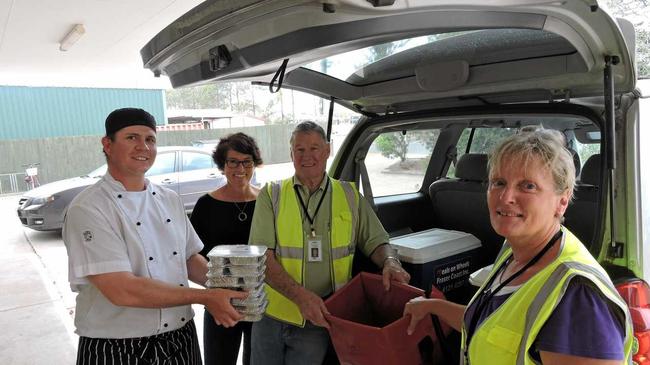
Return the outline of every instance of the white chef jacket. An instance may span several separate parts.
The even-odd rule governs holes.
[[[146,181],[144,191],[132,192],[126,191],[123,185],[107,173],[102,179],[82,192],[71,202],[64,221],[63,236],[69,259],[69,279],[72,291],[77,292],[75,321],[76,333],[81,336],[97,338],[126,338],[151,336],[180,328],[193,318],[194,314],[190,305],[159,309],[124,307],[114,305],[94,286],[87,280],[88,275],[116,272],[132,272],[135,276],[151,278],[175,285],[188,287],[187,259],[201,250],[203,245],[186,216],[182,202],[175,192]]]

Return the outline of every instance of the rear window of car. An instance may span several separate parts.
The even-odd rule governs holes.
[[[455,163],[463,154],[470,153],[489,154],[493,149],[502,139],[517,132],[517,128],[467,128],[462,133],[457,145],[457,155],[455,161],[452,162],[445,176],[450,178],[455,177]]]
[[[373,196],[377,197],[417,192],[421,189],[427,167],[431,158],[433,149],[439,136],[439,129],[381,133],[373,142],[365,159],[365,163]]]
[[[208,169],[214,167],[214,164],[211,156],[208,154],[193,152],[182,152],[182,171],[188,171],[202,169]]]
[[[175,172],[175,152],[168,152],[166,153],[159,153],[156,158],[155,162],[151,168],[147,171],[146,176],[152,176],[171,173]]]

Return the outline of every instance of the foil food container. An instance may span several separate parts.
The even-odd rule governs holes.
[[[234,306],[235,309],[240,313],[246,315],[260,315],[264,313],[266,308],[268,304],[268,300],[264,300],[257,306]]]
[[[267,246],[255,245],[217,245],[207,255],[213,266],[240,265],[257,265],[265,259],[265,254],[267,250]]]
[[[226,276],[210,277],[206,282],[206,287],[221,288],[254,288],[258,287],[262,283],[264,279],[264,275],[248,276]]]
[[[261,275],[265,273],[266,265],[262,264],[263,265],[237,265],[215,266],[209,267],[207,275],[210,278],[222,276],[257,276]]]
[[[234,306],[257,306],[261,305],[264,300],[266,300],[266,294],[264,290],[263,291],[263,286],[260,286],[259,289],[256,289],[249,291],[249,296],[243,299],[237,298],[232,298],[230,303]]]
[[[263,314],[245,314],[241,320],[241,321],[250,322],[255,322],[259,321],[263,318]]]
[[[213,260],[209,260],[207,264],[208,268],[212,268],[221,269],[226,267],[241,266],[246,266],[259,267],[265,264],[266,260],[266,256],[262,256],[256,263],[250,264],[239,264],[223,263],[227,260],[225,260],[221,258],[216,258]]]

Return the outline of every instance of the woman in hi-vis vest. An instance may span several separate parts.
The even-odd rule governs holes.
[[[575,181],[575,167],[571,154],[565,147],[564,137],[560,132],[540,128],[526,128],[507,138],[498,145],[489,159],[489,183],[487,197],[491,224],[498,234],[507,239],[488,278],[466,307],[440,299],[415,298],[405,306],[404,314],[411,317],[409,334],[426,314],[434,314],[461,333],[461,359],[464,364],[614,364],[629,363],[632,344],[631,323],[626,304],[619,296],[606,273],[584,246],[562,223],[564,213],[571,200]]]

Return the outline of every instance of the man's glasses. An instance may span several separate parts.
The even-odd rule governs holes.
[[[254,166],[254,161],[252,160],[245,160],[227,159],[226,161],[226,165],[230,168],[236,168],[240,165],[241,165],[245,168],[250,168]]]

